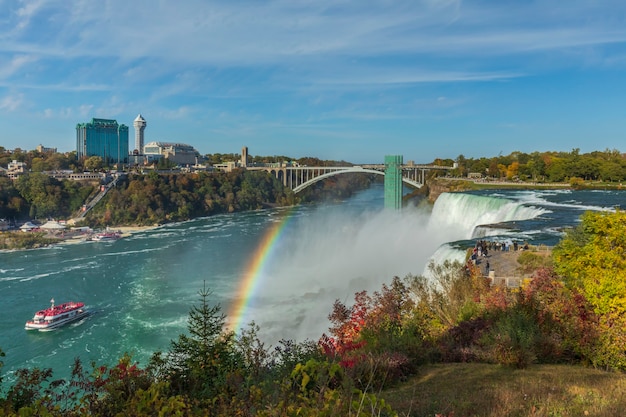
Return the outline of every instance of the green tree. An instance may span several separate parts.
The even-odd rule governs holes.
[[[90,171],[97,171],[102,169],[103,167],[103,159],[99,156],[92,156],[85,160],[84,165],[85,169],[89,170]]]
[[[45,218],[50,216],[54,216],[59,213],[58,209],[61,205],[61,201],[63,197],[62,188],[60,182],[42,173],[31,173],[22,176],[16,181],[15,185],[21,195],[30,205],[30,209],[29,216],[35,218]]]
[[[546,168],[546,172],[549,181],[554,182],[561,182],[565,180],[568,176],[567,168],[566,163],[563,159],[557,158],[552,158],[552,159]]]
[[[625,177],[626,169],[625,171],[621,164],[617,162],[608,161],[601,164],[599,171],[600,171],[600,177],[605,181],[622,181]]]
[[[603,212],[586,212],[581,219],[581,224],[567,233],[565,238],[555,247],[553,253],[555,269],[566,281],[570,286],[579,290],[585,295],[594,306],[597,313],[604,314],[611,312],[626,313],[626,212],[619,210],[613,213]]]
[[[598,345],[590,359],[597,366],[623,370],[626,369],[626,218],[626,212],[619,210],[613,213],[601,212],[587,212],[583,215],[581,224],[567,233],[566,237],[556,246],[553,252],[555,269],[563,278],[567,285],[583,294],[599,317],[600,325]]]
[[[234,333],[224,330],[225,318],[219,305],[209,305],[209,299],[212,293],[204,287],[199,293],[200,299],[200,306],[193,306],[189,313],[187,329],[189,334],[181,334],[177,340],[171,342],[171,348],[164,359],[158,351],[153,357],[149,366],[156,375],[161,375],[170,386],[174,395],[187,395],[192,398],[201,399],[210,399],[215,398],[228,387],[227,380],[228,375],[241,365],[241,359],[234,347]]]

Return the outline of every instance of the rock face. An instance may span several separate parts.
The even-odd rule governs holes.
[[[445,192],[463,191],[471,189],[472,184],[465,181],[438,178],[427,180],[426,185],[428,188],[428,200],[433,204],[440,195]]]

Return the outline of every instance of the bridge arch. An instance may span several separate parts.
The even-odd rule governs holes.
[[[360,167],[346,167],[346,169],[338,170],[333,171],[322,174],[316,177],[302,183],[295,187],[292,191],[296,194],[310,186],[324,179],[334,176],[342,174],[353,173],[364,173],[380,175],[384,176],[386,174],[382,171],[372,169],[368,169]],[[402,178],[403,183],[412,186],[416,188],[420,188],[423,186],[419,182],[406,178]]]

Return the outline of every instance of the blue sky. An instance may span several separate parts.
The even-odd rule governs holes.
[[[130,147],[134,146],[132,122],[140,112],[147,121],[146,141],[182,142],[193,145],[200,153],[238,153],[245,144],[253,155],[315,156],[324,159],[342,159],[357,163],[382,162],[385,154],[403,154],[405,161],[429,162],[436,158],[495,156],[501,153],[543,151],[626,149],[626,2],[622,0],[515,1],[409,0],[183,0],[0,0],[0,146],[33,150],[39,143],[63,152],[75,150],[75,125],[95,118],[112,118],[130,126]]]

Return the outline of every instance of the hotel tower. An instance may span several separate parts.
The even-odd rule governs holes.
[[[144,131],[147,124],[145,119],[139,114],[136,118],[133,123],[135,131],[135,149],[140,155],[144,154]]]

